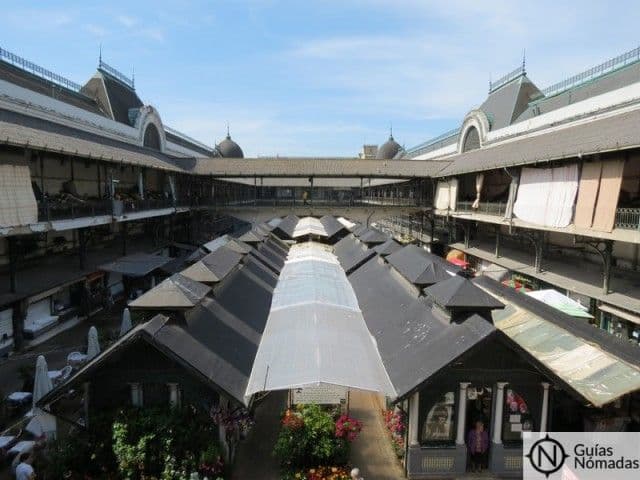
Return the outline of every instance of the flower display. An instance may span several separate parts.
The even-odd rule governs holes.
[[[321,466],[299,471],[289,477],[293,480],[350,480],[350,468],[345,466]]]
[[[405,445],[404,437],[406,430],[405,413],[399,409],[393,410],[385,410],[382,412],[384,423],[390,434],[392,446],[397,456],[400,458],[404,457]]]
[[[342,438],[352,442],[356,440],[358,436],[361,431],[363,426],[362,422],[350,417],[347,415],[341,415],[336,422],[335,429],[335,436],[338,438]]]

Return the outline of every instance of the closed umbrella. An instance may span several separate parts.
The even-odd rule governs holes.
[[[48,366],[44,356],[40,355],[37,359],[35,373],[33,396],[33,407],[35,408],[37,402],[53,388],[52,382],[48,375]]]
[[[96,327],[92,326],[89,331],[88,336],[87,361],[89,361],[96,357],[100,352],[100,347],[98,339],[98,333]]]
[[[26,426],[26,430],[38,437],[45,435],[50,436],[55,436],[56,430],[56,422],[54,417],[38,408],[36,404],[40,399],[53,389],[52,382],[48,375],[48,366],[44,356],[40,355],[37,359],[35,373],[33,397],[33,408],[31,412],[33,417]]]
[[[125,308],[122,315],[122,319],[119,336],[121,337],[125,335],[128,331],[132,329],[131,315],[129,309]]]

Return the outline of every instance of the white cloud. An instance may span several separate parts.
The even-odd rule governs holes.
[[[83,29],[94,36],[101,38],[105,37],[109,32],[103,27],[99,25],[98,25],[90,23],[83,25]]]
[[[125,27],[130,28],[134,27],[137,23],[138,23],[136,18],[127,15],[121,14],[116,17],[116,19],[119,23]]]

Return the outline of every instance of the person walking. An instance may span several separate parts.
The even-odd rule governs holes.
[[[33,460],[31,452],[25,452],[20,455],[20,459],[15,472],[16,476],[16,480],[32,480],[36,479],[34,470],[31,464]]]
[[[484,422],[481,420],[477,420],[473,428],[469,432],[467,438],[467,445],[471,461],[471,470],[477,472],[481,472],[485,462],[486,451],[488,450],[489,442],[488,432],[484,428]]]

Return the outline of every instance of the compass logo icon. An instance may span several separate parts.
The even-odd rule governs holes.
[[[536,471],[542,474],[547,478],[552,474],[558,471],[564,464],[565,460],[569,457],[566,453],[561,443],[547,435],[545,437],[535,442],[531,447],[526,457],[528,458],[531,465]]]

